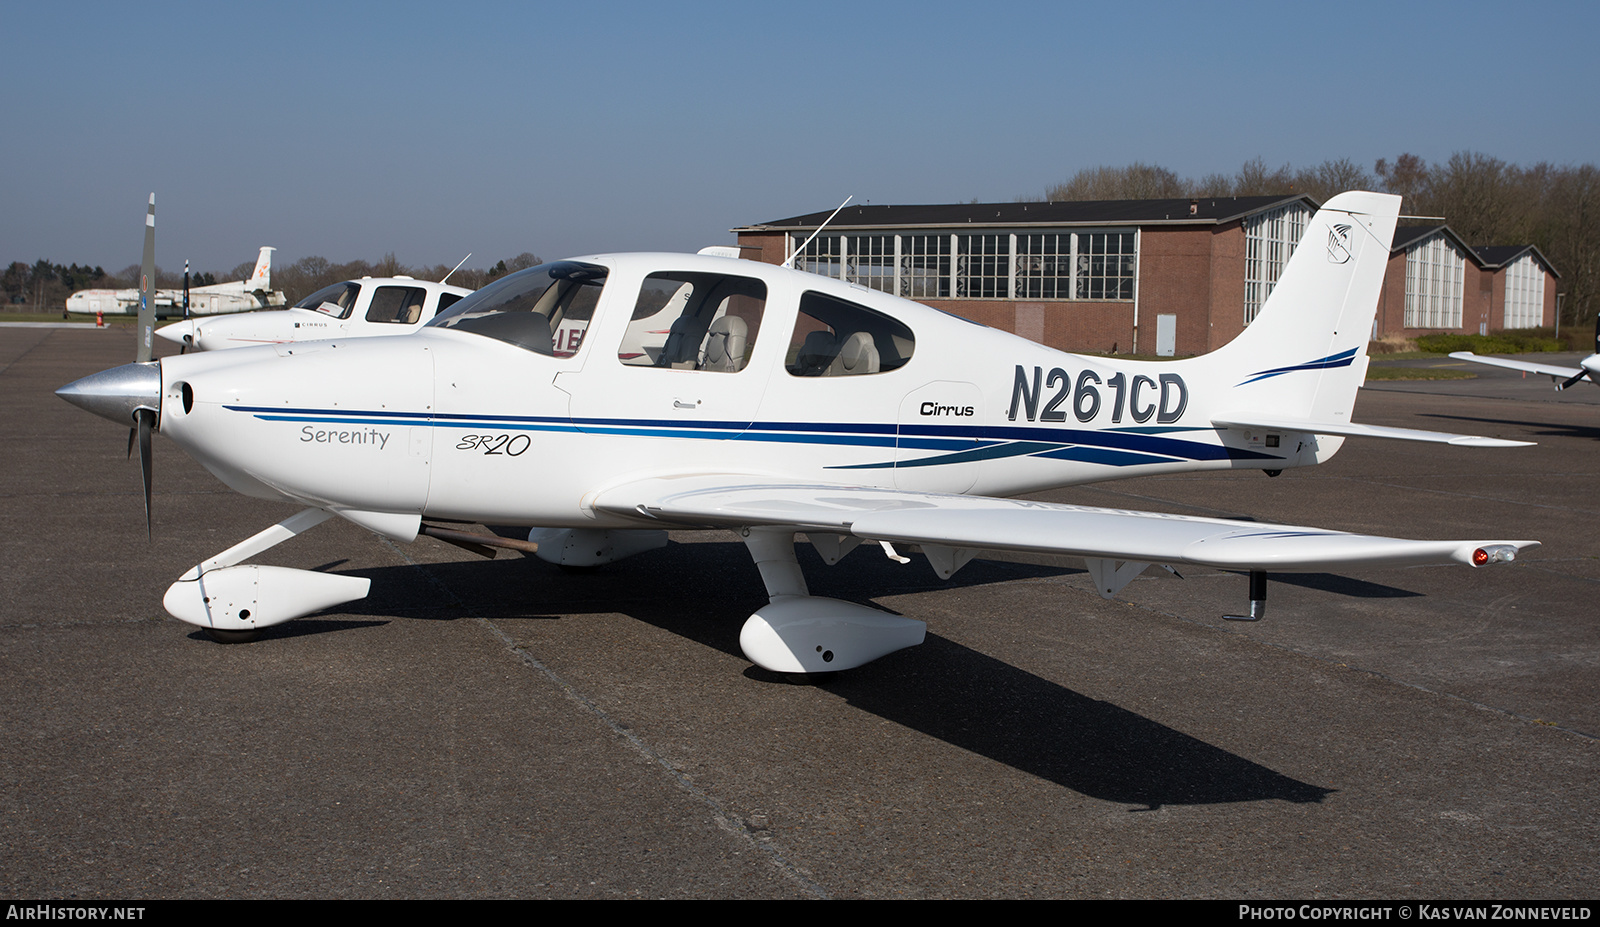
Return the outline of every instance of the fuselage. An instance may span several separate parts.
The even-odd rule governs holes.
[[[251,311],[272,305],[284,305],[282,294],[246,291],[241,281],[190,289],[190,315],[203,316]],[[69,313],[115,315],[134,315],[138,312],[139,293],[138,289],[95,289],[75,292],[67,299],[66,308]],[[164,289],[156,291],[155,305],[159,317],[183,314],[183,290]]]
[[[400,338],[324,340],[164,359],[161,429],[232,487],[247,494],[344,509],[547,526],[627,526],[645,521],[597,514],[585,501],[609,486],[645,477],[723,473],[1004,497],[1065,485],[1183,470],[1246,468],[1274,470],[1318,462],[1336,451],[1340,440],[1294,432],[1268,433],[1212,426],[1214,414],[1283,391],[1285,377],[1252,377],[1215,355],[1165,363],[1070,355],[877,291],[765,264],[694,255],[635,254],[591,256],[562,264],[596,269],[604,285],[588,284],[587,331],[575,351],[535,350],[502,330],[510,315],[464,314]],[[659,326],[659,304],[687,286],[705,295],[699,330],[692,321],[654,357],[639,351],[641,319]],[[733,360],[717,360],[715,319],[736,315],[745,338]],[[543,321],[542,345],[567,321],[558,310]]]

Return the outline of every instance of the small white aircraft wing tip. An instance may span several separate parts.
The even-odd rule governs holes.
[[[1494,563],[1514,561],[1520,553],[1540,547],[1540,542],[1531,540],[1514,540],[1510,541],[1488,541],[1468,542],[1462,545],[1451,555],[1451,559],[1475,567],[1481,567]]]
[[[1447,443],[1454,446],[1481,447],[1513,447],[1536,446],[1537,442],[1532,442],[1463,435],[1451,439]]]

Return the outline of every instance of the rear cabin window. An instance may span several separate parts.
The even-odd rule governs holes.
[[[875,374],[897,369],[908,362],[914,350],[914,337],[908,326],[886,315],[848,301],[814,292],[807,292],[801,297],[797,321],[786,357],[786,368],[790,374],[799,377],[831,377]]]
[[[618,351],[618,358],[624,365],[735,373],[745,368],[756,341],[765,307],[766,287],[759,279],[710,273],[665,272],[649,275],[642,286],[630,322]]]
[[[420,321],[423,305],[426,299],[426,290],[419,287],[383,286],[376,289],[365,317],[367,322],[410,325]]]
[[[441,293],[435,315],[447,309],[463,298],[463,294],[445,293]]]

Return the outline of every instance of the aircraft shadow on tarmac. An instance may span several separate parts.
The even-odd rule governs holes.
[[[932,633],[923,645],[846,672],[816,677],[791,677],[750,666],[745,677],[770,685],[814,685],[872,714],[1091,797],[1152,810],[1165,806],[1275,800],[1318,803],[1335,790],[1303,783],[1111,703],[1094,699]],[[497,620],[560,620],[561,615],[620,613],[710,648],[739,656],[738,633],[743,620],[766,596],[742,543],[676,544],[595,570],[568,572],[538,560],[502,553],[495,562],[453,561],[409,566],[350,571],[373,579],[372,597],[343,607],[340,618],[312,616],[269,629],[266,637],[358,630],[396,620],[451,620],[469,615]],[[799,556],[813,592],[872,605],[872,598],[1081,573],[1057,567],[974,561],[948,581],[940,581],[919,557],[909,566],[857,554],[835,568],[824,567],[808,545],[798,545]],[[1369,583],[1365,594],[1410,594]],[[1312,586],[1315,574],[1293,574]]]
[[[1286,573],[1274,572],[1269,574],[1269,581],[1273,583],[1283,583],[1354,598],[1405,598],[1422,596],[1418,592],[1330,573]],[[1248,573],[1239,573],[1240,576],[1248,577]]]
[[[1564,422],[1534,422],[1524,419],[1508,419],[1436,413],[1423,413],[1418,417],[1442,419],[1452,421],[1518,426],[1534,429],[1534,434],[1549,437],[1569,437],[1595,439],[1600,439],[1600,426],[1581,425]]]

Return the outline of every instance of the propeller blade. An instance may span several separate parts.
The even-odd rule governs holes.
[[[152,458],[151,437],[157,414],[153,410],[142,408],[136,411],[137,427],[141,469],[144,493],[144,500],[147,523],[147,536],[153,537],[151,513],[152,483]]]
[[[1579,373],[1559,384],[1555,387],[1556,391],[1561,391],[1577,384],[1585,379],[1588,374],[1584,371],[1580,371]]]
[[[128,439],[126,458],[131,459],[136,440],[137,430],[137,424],[130,427]]]
[[[1596,321],[1595,344],[1595,349],[1594,353],[1600,354],[1600,315],[1597,315]]]
[[[156,281],[155,256],[155,194],[151,192],[147,209],[146,223],[140,282],[140,299],[137,317],[137,327],[136,362],[151,361],[153,354],[153,334],[155,318]]]

